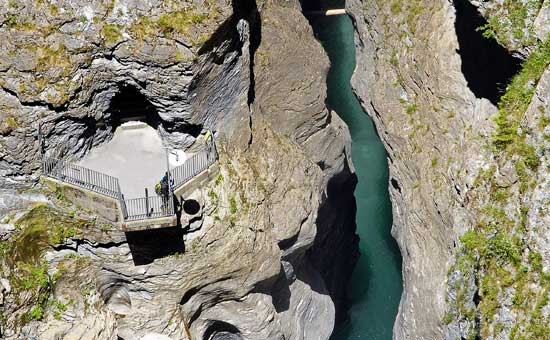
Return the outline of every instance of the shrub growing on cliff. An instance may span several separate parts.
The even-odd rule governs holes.
[[[502,150],[514,142],[519,142],[522,137],[518,133],[518,129],[522,119],[532,99],[536,86],[546,67],[550,62],[550,38],[540,44],[523,64],[521,72],[513,78],[504,95],[500,98],[498,114],[494,117],[494,121],[497,125],[496,132],[493,136],[493,142],[497,149]]]
[[[488,238],[486,248],[485,246],[484,253],[485,257],[490,258],[495,258],[499,262],[503,264],[508,263],[518,264],[521,258],[520,255],[520,251],[513,242],[512,239],[505,234],[501,232],[497,232],[494,236]]]
[[[483,241],[484,241],[481,235],[479,235],[476,231],[472,230],[468,230],[460,239],[467,253],[472,253],[473,251],[481,249],[484,243]]]
[[[24,316],[22,321],[25,323],[31,320],[39,320],[43,318],[45,308],[53,286],[56,281],[48,275],[47,262],[41,262],[37,264],[19,262],[16,268],[17,274],[10,277],[10,282],[14,290],[14,293],[19,294],[22,292],[27,292],[31,294],[26,297],[28,303],[32,304],[30,311]]]

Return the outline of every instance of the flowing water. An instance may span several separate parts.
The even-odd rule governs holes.
[[[333,336],[334,340],[362,339],[369,340],[387,340],[392,338],[392,330],[397,312],[402,290],[401,265],[401,257],[395,241],[391,236],[392,214],[388,191],[388,167],[385,150],[368,115],[364,111],[351,89],[350,80],[355,68],[354,28],[349,17],[343,15],[312,19],[312,25],[317,37],[323,45],[331,61],[331,67],[327,78],[328,94],[328,105],[337,112],[350,128],[352,140],[352,157],[358,178],[358,183],[355,193],[357,204],[357,232],[360,237],[360,246],[361,256],[353,273],[351,285],[351,294],[352,304],[350,312],[350,320],[337,330]]]

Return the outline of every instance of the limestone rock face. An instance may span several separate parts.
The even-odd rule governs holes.
[[[397,240],[403,257],[404,290],[394,330],[394,339],[449,339],[464,338],[503,339],[521,334],[527,338],[546,338],[548,333],[536,325],[546,322],[548,306],[546,284],[540,280],[548,270],[547,238],[546,233],[548,223],[543,202],[548,205],[545,189],[548,181],[547,152],[548,119],[547,62],[523,72],[510,88],[502,87],[501,93],[507,92],[506,100],[500,102],[498,108],[485,98],[476,98],[463,74],[464,64],[455,27],[456,12],[454,6],[458,1],[379,2],[354,0],[347,3],[356,28],[357,68],[353,78],[353,86],[365,109],[372,117],[388,152],[390,171],[389,187],[393,206],[394,222],[392,233]],[[516,19],[511,12],[522,6],[536,6],[536,10],[525,10],[525,41],[496,39],[508,49],[529,60],[530,56],[548,61],[545,38],[531,40],[542,29],[547,3],[518,1],[507,7],[500,1],[471,1],[489,21],[493,18],[505,25]],[[494,141],[506,135],[502,127],[511,124],[509,145],[500,146]],[[519,89],[527,89],[528,106],[513,99]],[[507,37],[513,33],[503,29],[500,33]],[[504,248],[510,251],[497,255]]]
[[[488,26],[480,28],[490,36],[494,36],[500,43],[510,50],[515,52],[525,57],[536,43],[536,39],[543,40],[547,39],[548,9],[549,2],[545,0],[535,1],[516,1],[510,2],[490,0],[480,1],[472,0],[471,3],[477,7],[482,15],[487,18]]]
[[[329,62],[301,12],[299,2],[209,1],[168,2],[119,0],[111,2],[76,1],[3,4],[0,31],[4,37],[0,67],[0,159],[1,187],[7,190],[2,208],[1,276],[16,283],[15,289],[4,295],[0,332],[6,339],[118,339],[329,339],[337,317],[345,305],[345,289],[357,250],[354,227],[346,216],[354,213],[353,194],[355,180],[349,155],[350,138],[346,125],[325,107],[325,77]],[[75,160],[111,137],[118,120],[112,101],[131,87],[134,98],[146,101],[148,119],[152,119],[167,144],[193,148],[202,130],[214,131],[220,156],[218,178],[191,194],[202,199],[201,221],[194,220],[187,234],[181,227],[127,234],[66,199],[61,190],[54,192],[37,183],[40,164],[37,126],[40,119],[48,153]],[[27,251],[21,244],[35,235],[41,242],[36,251]],[[14,192],[16,185],[21,191],[39,190],[44,196]],[[6,204],[31,199],[41,204]],[[19,281],[16,276],[33,278],[32,284]],[[329,183],[341,186],[333,191]]]

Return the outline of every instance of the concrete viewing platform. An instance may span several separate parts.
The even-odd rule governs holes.
[[[182,150],[166,149],[158,132],[149,125],[139,122],[128,122],[120,125],[110,140],[92,150],[76,164],[44,154],[42,160],[42,174],[49,185],[63,189],[76,204],[96,212],[100,216],[121,226],[124,231],[134,231],[178,226],[183,203],[191,192],[213,179],[218,170],[216,148],[212,135],[208,131],[203,137],[204,143],[195,153],[187,153]],[[168,171],[170,180],[163,181],[161,193],[157,193],[155,187]]]
[[[162,140],[157,131],[145,123],[132,121],[123,124],[116,130],[112,139],[100,146],[91,150],[77,165],[87,168],[115,177],[119,179],[120,187],[126,199],[143,197],[145,188],[149,190],[149,195],[155,195],[155,186],[162,178],[167,170],[166,151],[162,144]],[[171,150],[169,161],[170,169],[183,164],[191,155],[179,150]]]

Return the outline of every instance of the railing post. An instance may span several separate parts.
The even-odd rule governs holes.
[[[174,204],[173,199],[174,201],[173,195],[174,197],[172,190],[172,182],[170,170],[169,161],[168,148],[165,149],[166,159],[167,171],[168,191],[168,202],[167,202],[169,206],[167,207],[170,211],[169,210],[170,214],[174,214]]]
[[[117,187],[118,195],[119,202],[122,213],[123,219],[126,220],[128,219],[128,212],[125,200],[120,188],[120,185],[118,180],[117,178],[116,183]]]
[[[146,214],[149,218],[150,217],[149,200],[148,190],[149,189],[145,188],[145,204]]]

